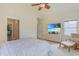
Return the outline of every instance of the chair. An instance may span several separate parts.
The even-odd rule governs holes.
[[[75,33],[72,33],[71,36],[71,40],[75,42],[76,44],[75,49],[77,49],[79,44],[79,34]]]

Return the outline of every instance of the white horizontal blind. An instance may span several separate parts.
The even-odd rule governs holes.
[[[77,31],[77,21],[66,21],[68,22],[64,22],[64,34],[67,35],[71,35],[71,33],[76,33]]]

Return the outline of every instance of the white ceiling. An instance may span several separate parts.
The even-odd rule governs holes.
[[[34,7],[32,5],[32,7],[35,11],[36,12],[40,15],[43,15],[45,17],[51,18],[55,17],[53,18],[60,17],[58,16],[62,17],[63,15],[67,16],[68,15],[75,14],[79,14],[79,4],[77,3],[50,3],[52,4],[48,4],[52,7],[48,10],[43,9],[40,11],[38,11],[38,6]],[[62,16],[60,16],[60,15],[61,15]]]

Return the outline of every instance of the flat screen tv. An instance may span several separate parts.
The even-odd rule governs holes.
[[[48,32],[51,33],[59,33],[61,29],[61,24],[48,24]]]

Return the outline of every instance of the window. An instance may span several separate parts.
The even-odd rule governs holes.
[[[64,23],[64,34],[67,35],[71,35],[71,33],[76,33],[77,31],[77,21],[67,21],[65,22]]]

